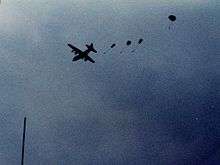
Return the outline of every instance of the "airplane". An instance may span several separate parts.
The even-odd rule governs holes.
[[[84,59],[84,61],[88,61],[87,60],[93,63],[95,63],[95,61],[90,57],[88,55],[91,51],[95,53],[96,53],[98,52],[94,49],[93,44],[92,42],[90,45],[87,45],[86,43],[87,50],[83,51],[70,44],[66,44],[71,48],[72,48],[72,52],[74,52],[76,56],[72,59],[72,61],[76,61],[80,59]]]

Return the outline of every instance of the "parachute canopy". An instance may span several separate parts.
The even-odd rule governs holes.
[[[117,45],[115,44],[113,44],[112,43],[111,48],[113,48]]]
[[[139,38],[138,44],[141,44],[143,41],[142,37],[140,40]]]
[[[127,44],[127,46],[131,45],[131,41],[129,39],[126,44]]]
[[[172,15],[169,15],[168,17],[170,21],[174,22],[176,20],[176,16]]]

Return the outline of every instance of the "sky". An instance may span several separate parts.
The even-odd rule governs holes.
[[[2,0],[0,7],[0,126],[0,165],[15,165],[20,164],[23,120],[27,116],[27,124],[25,158],[25,164],[40,165],[66,165],[70,164],[87,165],[111,164],[126,165],[146,164],[153,165],[168,165],[172,164],[181,165],[189,164],[208,165],[216,165],[220,163],[220,66],[219,62],[220,24],[219,13],[220,7],[217,0],[168,0],[141,0],[137,1],[115,0],[104,1],[98,0],[68,0],[64,1],[40,0]],[[98,53],[90,55],[96,62],[95,64],[81,60],[73,63],[71,50],[66,43],[70,43],[83,50],[87,49],[84,45],[92,42]],[[172,23],[167,17],[173,13],[178,19]],[[113,43],[117,43],[116,47],[105,53]],[[131,40],[133,45],[126,47],[126,40]],[[145,39],[141,45],[136,44],[140,38]],[[133,48],[137,50],[132,53]]]

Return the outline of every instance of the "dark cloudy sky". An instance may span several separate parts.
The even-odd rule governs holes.
[[[155,165],[186,165],[190,164],[201,165],[220,165],[220,55],[220,18],[218,0],[156,0],[141,0],[137,1],[115,0],[67,0],[63,1],[41,0],[2,0],[0,7],[0,128],[0,165],[16,165],[20,163],[23,118],[27,115],[27,131],[25,163],[30,165],[68,165],[72,164],[83,165],[140,165],[144,164]],[[72,62],[71,50],[66,43],[71,43],[83,50],[92,41],[99,53],[90,55],[97,62],[94,64],[82,61]],[[172,23],[167,18],[171,13],[177,16],[176,22]],[[112,42],[118,45],[106,54],[102,53],[111,47]],[[137,47],[138,38],[143,38],[145,42]],[[126,40],[132,40],[132,46],[126,47]],[[136,52],[130,53],[133,48],[137,48]],[[122,54],[118,53],[123,50]]]

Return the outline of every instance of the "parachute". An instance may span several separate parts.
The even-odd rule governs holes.
[[[127,46],[131,45],[131,41],[129,39],[126,44],[127,44]]]
[[[111,48],[113,48],[117,45],[115,43],[111,45]]]
[[[115,47],[116,45],[114,42],[107,51],[102,54],[104,54],[108,53],[111,49]]]
[[[176,21],[176,16],[172,15],[170,15],[169,14],[168,19],[173,22]]]
[[[141,44],[143,41],[142,37],[140,40],[139,38],[138,44]]]
[[[170,26],[169,24],[169,29],[170,29],[172,25],[173,24],[171,23],[176,21],[176,16],[174,15],[169,15],[168,18],[171,22]]]
[[[139,46],[143,41],[143,39],[141,37],[138,41]],[[137,49],[138,44],[131,52],[133,53],[133,51],[134,53]]]

